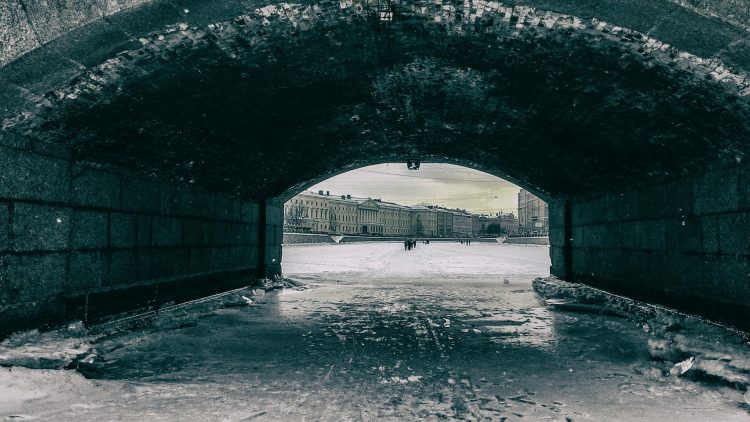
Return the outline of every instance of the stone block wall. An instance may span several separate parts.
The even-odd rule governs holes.
[[[283,238],[283,202],[278,199],[265,200],[265,213],[261,215],[261,223],[265,230],[264,246],[265,254],[265,264],[264,271],[265,275],[269,276],[277,274],[281,274],[282,246]]]
[[[750,329],[750,168],[744,164],[710,170],[698,178],[686,179],[634,191],[616,192],[585,199],[572,199],[570,209],[570,249],[569,268],[564,268],[565,214],[561,206],[551,207],[551,233],[553,264],[552,273],[629,296],[657,302],[688,312],[700,314],[712,319],[729,323],[744,329]]]
[[[21,0],[7,0],[0,3],[0,22],[3,28],[0,32],[7,42],[0,44],[0,66],[23,54],[51,41],[76,28],[84,26],[125,9],[137,6],[150,0],[77,0],[61,2],[50,2],[33,0],[29,1]]]
[[[265,217],[258,203],[132,175],[111,169],[72,162],[64,150],[29,145],[3,134],[0,142],[0,337],[14,330],[77,319],[92,321],[120,312],[152,309],[250,284],[255,277],[279,272],[281,233],[281,205],[268,203]]]
[[[568,278],[567,268],[570,262],[566,262],[566,253],[570,253],[570,248],[569,241],[567,241],[570,237],[566,232],[566,226],[569,231],[569,221],[566,221],[566,200],[553,199],[548,201],[549,211],[549,236],[551,265],[550,269],[550,273],[564,279]]]

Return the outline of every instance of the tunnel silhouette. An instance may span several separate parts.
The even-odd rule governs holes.
[[[75,319],[93,322],[117,313],[144,311],[245,285],[252,279],[280,273],[282,204],[289,193],[346,170],[371,164],[412,159],[459,164],[484,171],[523,186],[549,202],[552,274],[696,314],[750,329],[749,194],[747,155],[750,130],[749,35],[743,13],[727,1],[693,6],[659,1],[582,5],[577,2],[526,2],[527,6],[480,1],[402,2],[386,20],[366,2],[350,1],[294,4],[231,0],[173,2],[122,0],[115,6],[105,0],[29,7],[12,0],[0,18],[0,81],[0,163],[0,334]]]

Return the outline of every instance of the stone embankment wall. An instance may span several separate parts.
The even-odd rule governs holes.
[[[301,244],[324,243],[336,243],[331,239],[330,235],[322,234],[313,234],[291,233],[283,233],[283,244]]]
[[[551,209],[551,232],[553,263],[553,274],[566,276],[568,281],[579,281],[632,297],[656,302],[730,323],[746,330],[750,328],[750,236],[750,165],[740,164],[734,166],[714,169],[695,179],[687,179],[634,191],[611,193],[596,197],[572,200],[569,210],[568,269],[565,268],[565,209],[560,200]]]
[[[261,253],[266,257],[266,271],[276,271],[280,260],[281,213],[279,204],[269,204],[264,216],[258,203],[130,175],[121,171],[75,163],[64,149],[25,144],[23,139],[5,136],[0,145],[0,168],[13,170],[0,172],[0,337],[18,329],[77,319],[91,321],[123,311],[153,309],[163,304],[183,301],[248,284],[265,270],[259,266]],[[267,226],[263,248],[259,247],[261,223]]]
[[[520,244],[541,245],[550,245],[550,241],[549,237],[511,237],[506,239],[503,243],[508,244]]]
[[[320,234],[292,233],[283,233],[283,244],[289,244],[336,243],[332,240],[330,235]],[[401,237],[389,237],[367,236],[343,236],[341,243],[374,242],[402,242],[407,238]],[[457,242],[463,239],[455,238],[419,238],[419,240],[429,240],[432,242]],[[475,238],[477,239],[470,239],[474,242],[496,243],[495,238]]]

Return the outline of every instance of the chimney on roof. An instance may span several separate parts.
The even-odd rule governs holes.
[[[322,196],[323,194],[323,190],[319,190],[318,193],[318,194]]]
[[[351,195],[349,194],[347,194],[346,197],[346,199],[351,199]]]
[[[345,195],[341,195],[341,199],[346,199],[346,196]]]
[[[326,191],[326,196],[330,196],[330,191]]]

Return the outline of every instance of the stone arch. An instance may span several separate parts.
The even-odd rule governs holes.
[[[534,148],[551,151],[553,144],[566,146],[537,167],[548,168],[558,161],[558,173],[546,181],[523,180],[545,192],[571,196],[633,182],[644,175],[657,179],[702,168],[705,161],[742,156],[745,152],[740,140],[748,136],[745,74],[736,74],[639,34],[601,22],[520,7],[508,8],[496,5],[488,11],[473,3],[467,9],[422,7],[384,29],[353,6],[328,10],[306,6],[269,6],[201,30],[180,25],[157,35],[143,47],[121,55],[79,76],[70,87],[54,91],[31,112],[5,121],[5,128],[45,141],[72,144],[77,158],[111,161],[178,180],[202,181],[212,189],[220,188],[242,166],[263,166],[271,174],[280,154],[313,154],[315,148],[349,154],[353,144],[360,154],[382,153],[448,156],[454,144],[476,141],[472,147],[497,162],[499,149],[521,156]],[[231,179],[235,193],[260,197],[263,190],[280,191],[288,181],[265,180],[261,185]],[[191,159],[202,147],[200,138],[211,138],[212,153],[203,156],[209,163]],[[289,140],[285,150],[260,148]],[[616,153],[629,163],[615,170],[622,161],[607,159]],[[236,154],[259,155],[244,162],[236,159]],[[167,107],[163,98],[179,103],[181,107]],[[221,163],[227,171],[215,180]],[[708,112],[710,119],[690,118]],[[576,167],[576,175],[565,170]]]
[[[0,217],[5,216],[4,277],[23,290],[32,271],[44,271],[45,263],[28,257],[32,252],[79,272],[107,274],[74,286],[79,279],[70,273],[47,276],[39,288],[55,286],[43,301],[59,315],[88,315],[92,294],[107,304],[123,292],[149,297],[188,277],[239,273],[265,275],[277,272],[281,226],[278,197],[291,188],[341,168],[341,164],[378,156],[456,161],[511,176],[519,183],[550,199],[553,212],[552,256],[554,273],[742,325],[747,323],[750,284],[747,280],[749,245],[731,234],[749,226],[746,156],[750,140],[747,64],[725,51],[731,46],[742,49],[748,38],[722,8],[717,22],[675,9],[685,22],[713,22],[702,28],[726,41],[718,44],[692,43],[666,31],[659,40],[602,19],[491,2],[417,2],[400,11],[399,18],[386,24],[371,20],[362,4],[345,1],[338,4],[231,4],[232,16],[193,25],[180,21],[150,35],[128,40],[124,53],[111,51],[53,68],[55,46],[82,32],[62,30],[25,56],[4,54],[0,80],[8,88],[1,137],[9,173],[0,182]],[[62,211],[78,216],[84,234],[107,216],[107,240],[76,236],[76,229],[63,230],[56,244],[39,244],[23,219]],[[148,247],[111,238],[113,222],[122,215],[150,219],[149,228],[180,227],[165,246],[152,234]],[[33,321],[41,308],[14,294],[5,305],[8,315],[26,315]],[[149,270],[148,278],[111,279],[114,271],[124,267]],[[662,19],[672,3],[654,5]],[[149,264],[130,266],[144,253]],[[187,261],[187,271],[166,267]],[[243,240],[232,235],[239,227],[247,233]],[[627,13],[612,13],[614,19],[628,21]],[[148,1],[139,10],[157,10]],[[109,16],[115,22],[130,11]],[[60,309],[60,295],[71,303]],[[30,204],[42,208],[23,214]],[[48,192],[60,184],[63,194]],[[699,287],[709,278],[712,287]]]

